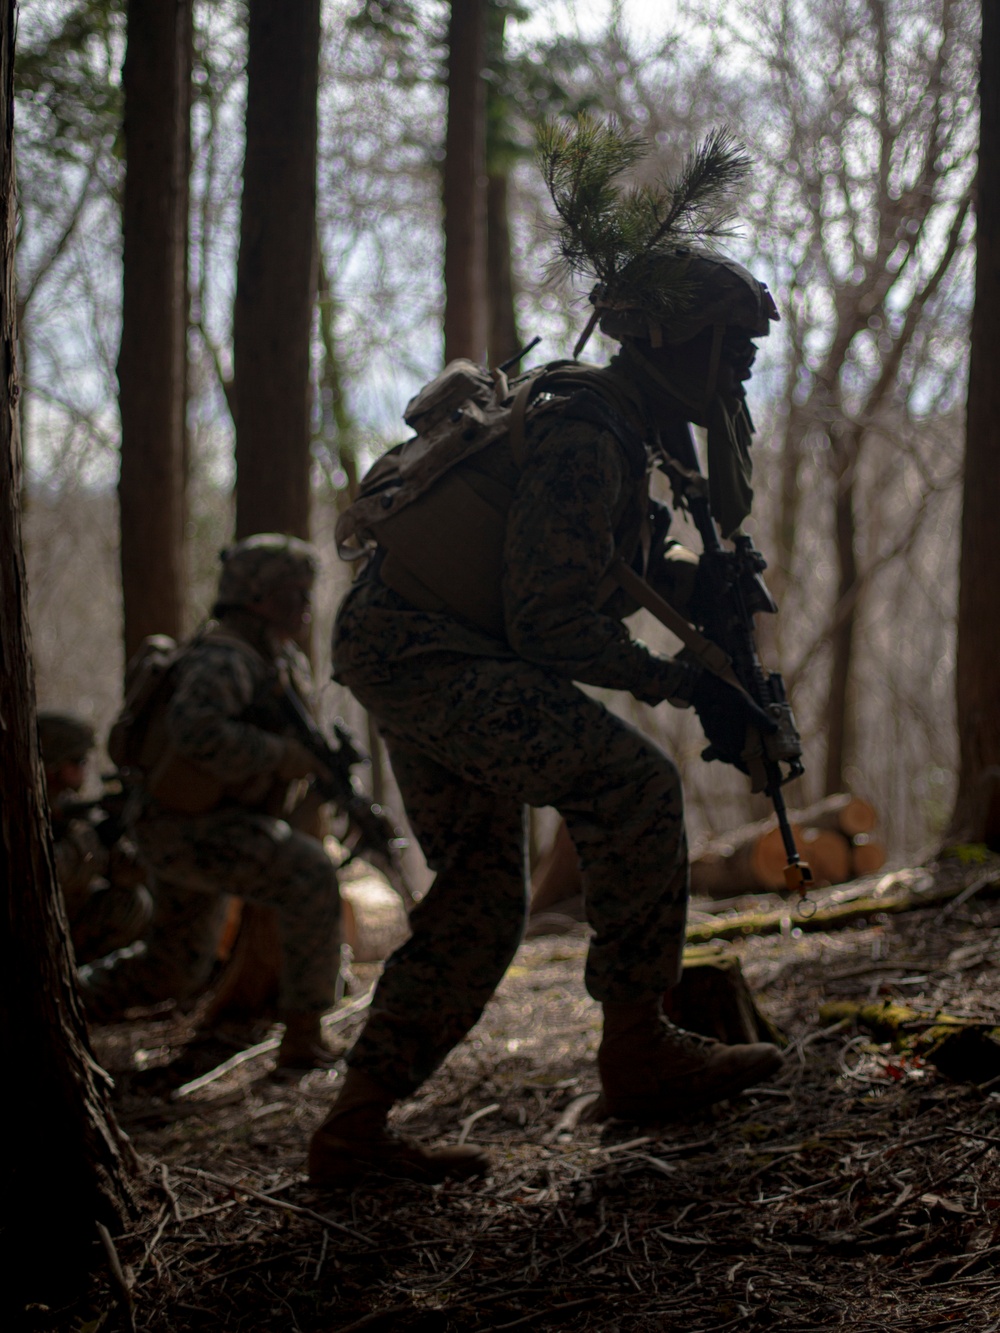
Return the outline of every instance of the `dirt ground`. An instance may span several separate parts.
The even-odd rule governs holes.
[[[576,1118],[596,1079],[599,1010],[580,983],[587,927],[526,941],[479,1025],[417,1097],[393,1112],[398,1126],[421,1138],[475,1142],[491,1149],[496,1167],[484,1181],[436,1186],[372,1183],[335,1197],[313,1191],[303,1177],[304,1145],[334,1094],[343,1067],[288,1082],[273,1077],[268,1050],[183,1096],[176,1087],[235,1051],[219,1039],[191,1043],[191,1021],[170,1014],[96,1031],[97,1053],[116,1078],[117,1110],[142,1161],[144,1219],[117,1242],[139,1329],[175,1333],[206,1329],[319,1331],[556,1329],[616,1333],[742,1330],[1000,1330],[1000,1081],[954,1082],[917,1058],[900,1057],[849,1021],[823,1024],[817,1010],[828,1000],[897,1000],[930,1017],[940,1010],[991,1024],[1000,1022],[1000,905],[979,895],[961,906],[871,918],[838,931],[804,934],[793,922],[782,933],[721,946],[738,953],[759,1005],[788,1038],[785,1068],[773,1083],[679,1123],[655,1129]],[[127,1310],[103,1282],[90,1307],[61,1326],[88,1333],[128,1326]],[[363,1021],[364,990],[378,969],[363,968],[330,1039],[345,1050]]]

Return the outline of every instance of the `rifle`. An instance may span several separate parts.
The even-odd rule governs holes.
[[[785,884],[805,898],[814,876],[799,854],[788,818],[781,786],[803,774],[801,742],[782,678],[778,672],[765,672],[757,651],[753,616],[758,612],[775,613],[778,609],[762,577],[767,563],[748,535],[736,534],[730,551],[723,547],[710,507],[706,478],[701,474],[690,426],[683,422],[671,433],[668,447],[660,440],[660,452],[677,502],[688,510],[703,542],[700,568],[706,593],[702,615],[706,638],[723,650],[738,684],[770,725],[749,726],[743,757],[751,778],[752,792],[764,792],[773,804],[787,858]],[[707,760],[716,757],[710,745],[702,754]]]
[[[409,910],[416,901],[401,865],[399,854],[407,845],[407,840],[395,826],[385,808],[373,802],[356,786],[352,767],[370,763],[369,757],[359,750],[352,735],[340,719],[335,720],[333,727],[337,742],[336,749],[332,746],[289,681],[282,679],[280,692],[276,695],[281,715],[298,739],[320,762],[329,773],[329,778],[313,777],[312,786],[323,798],[336,806],[354,828],[356,837],[342,865],[360,855],[383,873]]]

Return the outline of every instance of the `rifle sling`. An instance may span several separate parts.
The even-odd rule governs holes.
[[[680,639],[698,663],[754,702],[733,672],[731,660],[721,647],[710,640],[693,626],[619,557],[611,565],[609,573],[623,590]]]

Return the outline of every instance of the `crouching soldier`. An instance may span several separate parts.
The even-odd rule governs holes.
[[[93,728],[81,718],[61,712],[39,712],[38,728],[52,823],[57,878],[66,910],[76,960],[80,965],[128,945],[144,934],[152,918],[152,903],[135,850],[116,816],[105,809],[101,801],[84,801],[77,798],[85,780],[87,761],[95,740]]]
[[[783,1061],[773,1044],[725,1045],[676,1028],[662,1016],[661,998],[681,977],[688,889],[687,849],[679,773],[668,754],[579,688],[577,682],[697,711],[715,756],[741,767],[750,727],[763,725],[751,701],[689,655],[665,658],[632,636],[621,621],[638,608],[627,588],[660,585],[669,596],[678,561],[649,495],[650,471],[662,467],[681,497],[703,481],[686,463],[690,421],[707,426],[712,508],[727,538],[749,511],[750,423],[743,391],[757,347],[777,313],[767,288],[745,270],[650,226],[657,248],[639,251],[621,279],[594,286],[592,320],[622,347],[606,368],[559,361],[508,384],[500,371],[479,391],[475,366],[455,362],[411,404],[406,417],[419,436],[378,462],[337,529],[369,561],[337,615],[333,645],[334,672],[378,721],[410,821],[436,879],[411,916],[412,936],[388,961],[338,1099],[310,1144],[310,1177],[317,1186],[343,1186],[364,1171],[434,1180],[484,1171],[488,1159],[471,1145],[434,1148],[395,1136],[386,1124],[390,1107],[413,1093],[476,1022],[518,947],[526,915],[524,805],[555,807],[563,815],[581,860],[587,918],[593,931],[585,969],[586,988],[603,1007],[603,1038],[598,1057],[604,1113],[640,1121],[661,1121],[719,1101],[774,1075]],[[720,179],[734,165],[712,159]],[[608,237],[615,256],[624,226]]]
[[[310,1067],[325,1060],[319,1016],[334,1003],[339,960],[339,896],[334,866],[318,839],[297,830],[293,800],[301,779],[325,774],[318,760],[285,727],[277,699],[289,684],[304,700],[309,697],[308,663],[293,641],[307,622],[318,559],[313,546],[279,534],[257,534],[225,550],[213,620],[183,648],[165,671],[135,743],[142,761],[128,773],[137,782],[129,813],[131,831],[149,874],[155,914],[141,949],[82,969],[83,995],[93,1021],[113,1021],[128,1007],[190,998],[204,987],[212,967],[231,894],[277,910],[283,960],[278,1012],[286,1027],[278,1059],[286,1067]]]

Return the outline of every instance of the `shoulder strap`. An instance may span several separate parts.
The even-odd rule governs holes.
[[[525,380],[517,390],[510,412],[508,435],[511,450],[515,464],[519,471],[523,470],[527,459],[526,421],[527,411],[531,400],[541,387],[543,376],[539,374]]]
[[[663,624],[683,642],[697,662],[743,694],[747,693],[733,671],[731,660],[724,650],[705,636],[693,626],[619,557],[613,563],[609,572],[621,588]]]

